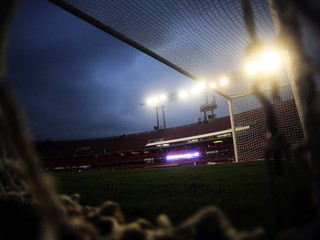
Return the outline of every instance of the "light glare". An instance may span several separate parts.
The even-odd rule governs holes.
[[[147,105],[153,106],[154,105],[158,104],[158,99],[155,97],[151,97],[146,100]]]
[[[274,49],[266,49],[263,51],[258,52],[254,55],[252,55],[250,59],[245,63],[244,68],[245,71],[248,76],[253,76],[259,74],[264,74],[268,75],[273,74],[279,69],[282,63],[282,59],[280,54],[281,53]]]
[[[210,84],[209,82],[209,86],[211,89],[215,89],[217,86],[217,84],[215,82],[211,82]]]
[[[200,152],[198,151],[192,151],[194,152],[190,152],[181,154],[169,154],[166,156],[166,160],[168,161],[172,161],[186,159],[192,159],[200,157]]]
[[[191,94],[194,95],[198,95],[200,92],[200,90],[196,88],[192,88],[194,89],[191,89]]]
[[[226,77],[222,77],[220,80],[220,84],[223,86],[227,85],[229,83],[229,79]]]
[[[167,101],[167,96],[164,94],[162,94],[162,96],[161,94],[159,98],[160,102],[164,102]]]
[[[184,90],[183,90],[178,93],[180,94],[178,94],[181,99],[184,99],[188,97],[189,95],[188,91]]]
[[[272,73],[276,71],[280,66],[281,62],[281,57],[278,52],[272,51],[266,51],[261,54],[259,61],[260,68],[263,73]]]
[[[161,94],[163,95],[155,96],[151,97],[146,100],[146,104],[150,106],[156,106],[167,101],[167,96],[165,94]]]
[[[200,90],[201,91],[205,89],[206,85],[206,83],[202,81],[203,82],[198,82],[196,88]]]
[[[202,92],[205,88],[206,87],[206,83],[202,81],[203,82],[197,82],[194,87],[190,90],[190,93],[193,95],[197,95]]]
[[[258,67],[256,63],[252,62],[247,62],[245,66],[245,70],[247,74],[251,76],[256,74],[258,71]]]

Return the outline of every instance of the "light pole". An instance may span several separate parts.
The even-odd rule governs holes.
[[[164,107],[165,107],[162,103],[161,106],[157,106],[155,107],[156,111],[157,124],[157,128],[158,130],[160,129],[159,116],[159,108],[161,108],[162,113],[163,129],[166,129],[166,125],[165,116]]]
[[[139,105],[143,105],[154,106],[156,111],[157,129],[158,130],[160,130],[159,111],[159,108],[161,108],[162,113],[163,129],[166,129],[165,113],[164,110],[165,105],[164,104],[167,100],[167,96],[165,95],[161,95],[157,97],[152,97],[146,100],[147,101]]]
[[[158,107],[158,106],[155,107],[156,111],[156,115],[157,125],[157,130],[159,130],[160,129],[159,122]]]
[[[162,107],[162,111],[163,121],[163,125],[164,129],[166,129],[166,125],[165,116],[164,109],[164,105],[160,106]]]

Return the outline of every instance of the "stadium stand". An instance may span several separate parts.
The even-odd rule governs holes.
[[[205,134],[230,129],[230,121],[228,116],[217,119],[212,123],[196,123],[177,127],[169,128],[158,131],[152,131],[125,135],[94,139],[90,139],[63,141],[53,141],[49,140],[36,142],[37,149],[43,161],[45,168],[56,168],[70,166],[92,165],[92,160],[91,160],[85,164],[84,159],[103,159],[99,165],[103,165],[103,161],[108,157],[112,159],[113,163],[118,163],[120,158],[121,158],[120,162],[128,162],[139,155],[141,160],[154,158],[153,154],[160,151],[154,148],[152,149],[145,149],[145,146],[149,143],[159,140],[166,141]]]
[[[101,138],[64,141],[52,141],[48,140],[35,143],[43,162],[44,169],[64,169],[109,168],[113,169],[117,168],[150,167],[172,164],[185,164],[227,162],[232,162],[234,159],[234,148],[233,144],[230,120],[229,116],[217,118],[217,119],[211,122],[207,122],[197,123],[153,131]],[[267,131],[267,124],[265,118],[260,117],[265,115],[264,108],[260,107],[255,109],[239,113],[235,115],[236,123],[236,133],[238,154],[240,161],[248,161],[261,159],[265,158],[264,148]],[[304,138],[303,132],[294,100],[290,99],[285,101],[280,100],[273,103],[273,105],[280,131],[289,145],[293,145],[302,142]],[[192,154],[198,154],[194,157]]]
[[[102,154],[104,153],[118,141],[124,136],[122,135],[120,136],[108,137],[104,138],[94,139],[70,140],[60,141],[54,141],[48,140],[37,142],[37,147],[42,157],[46,159],[49,158],[56,158],[77,156],[86,155]]]
[[[123,139],[118,145],[114,147],[113,151],[124,151],[142,149],[146,144],[155,139],[161,139],[162,141],[166,140],[170,140],[199,135],[229,129],[230,127],[230,121],[228,116],[216,120],[213,124],[207,123],[203,123],[199,124],[197,123],[181,126],[170,128],[164,129],[159,131],[155,131],[135,134],[126,135]]]

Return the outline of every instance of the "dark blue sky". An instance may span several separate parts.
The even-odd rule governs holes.
[[[170,93],[194,84],[192,80],[141,52],[111,36],[47,1],[39,0],[25,0],[18,10],[13,24],[9,42],[7,75],[10,84],[24,108],[33,137],[38,140],[45,139],[75,139],[111,136],[152,130],[156,124],[155,109],[140,105],[151,93]],[[187,100],[168,103],[165,108],[167,127],[172,127],[196,122],[202,115],[199,110],[199,105],[204,102],[204,95]],[[217,96],[218,108],[216,112],[218,117],[227,115],[226,103],[221,97]]]

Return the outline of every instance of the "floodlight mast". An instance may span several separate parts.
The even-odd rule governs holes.
[[[154,108],[156,109],[156,114],[157,126],[157,130],[161,129],[159,127],[159,118],[158,111],[158,107]]]
[[[155,107],[156,111],[157,125],[157,130],[160,130],[160,127],[159,114],[158,112],[159,110],[160,107],[162,111],[162,119],[163,125],[163,129],[166,129],[166,124],[165,117],[164,106],[162,103],[161,107],[157,106]]]
[[[139,104],[142,106],[147,105],[156,107],[155,108],[156,112],[156,116],[157,126],[154,128],[158,128],[155,130],[160,130],[159,111],[160,108],[162,112],[162,115],[163,129],[166,129],[165,110],[164,112],[165,104],[165,102],[172,101],[173,101],[174,94],[165,95],[163,94],[157,97],[152,97],[146,100],[145,102]]]
[[[163,122],[163,126],[165,130],[166,128],[166,123],[165,118],[164,105],[162,105],[162,112]]]

